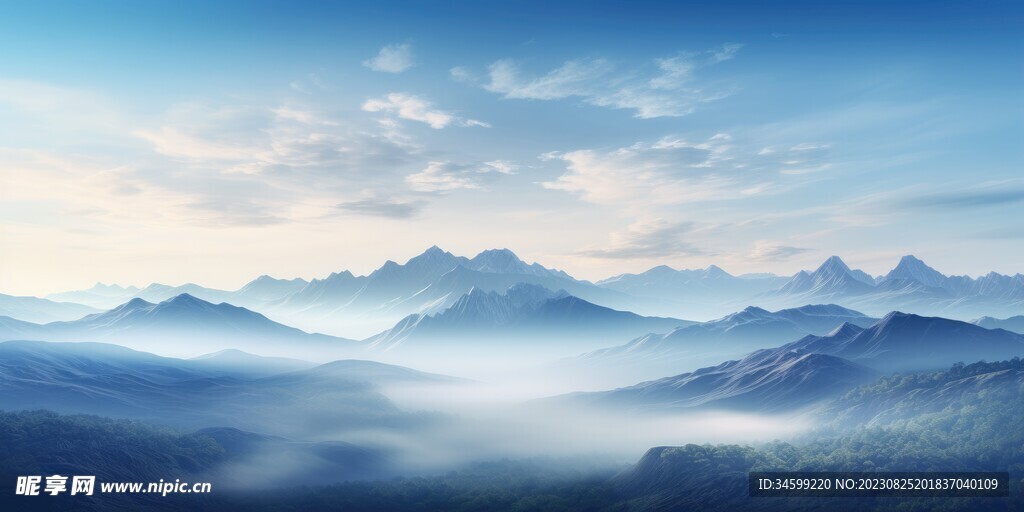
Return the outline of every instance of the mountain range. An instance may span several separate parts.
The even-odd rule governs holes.
[[[539,285],[518,283],[500,293],[473,288],[446,309],[431,315],[414,314],[407,317],[388,330],[365,341],[375,350],[391,350],[411,347],[435,350],[440,347],[454,348],[458,346],[499,350],[503,347],[496,343],[510,343],[519,349],[530,348],[537,350],[554,347],[569,351],[615,343],[642,333],[659,332],[695,323],[690,321],[670,318],[645,317],[596,305],[572,295],[564,290],[552,291]]]
[[[259,313],[225,303],[213,304],[187,294],[183,294],[156,304],[150,303],[138,298],[105,312],[88,315],[78,320],[37,324],[0,317],[0,340],[24,339],[50,341],[101,341],[114,342],[140,348],[158,349],[164,353],[179,355],[196,355],[219,349],[239,349],[258,352],[262,355],[276,355],[317,359],[357,348],[356,344],[350,340],[319,334],[312,334],[271,321]]]
[[[382,332],[409,315],[430,315],[443,311],[473,289],[498,293],[522,282],[555,291],[562,290],[589,303],[642,315],[704,320],[719,317],[749,305],[775,310],[816,303],[833,303],[879,317],[893,310],[965,320],[985,316],[1008,317],[1024,313],[1024,274],[1004,275],[992,272],[976,278],[944,275],[912,255],[905,256],[886,275],[875,277],[850,267],[837,256],[830,257],[816,269],[801,271],[789,277],[764,274],[735,276],[714,265],[698,270],[678,270],[662,265],[638,274],[624,274],[593,283],[576,279],[565,272],[522,261],[509,249],[486,250],[471,258],[457,256],[435,246],[401,264],[390,260],[370,274],[357,276],[345,269],[311,281],[300,279],[282,280],[263,275],[235,291],[219,290],[192,284],[177,286],[154,284],[141,288],[99,284],[88,290],[50,295],[47,299],[0,296],[0,315],[36,323],[74,319],[139,298],[155,304],[185,293],[212,303],[225,302],[263,313],[273,320],[307,330],[361,338]]]
[[[82,304],[70,302],[63,302],[33,297],[0,294],[0,316],[18,319],[29,322],[43,323],[57,321],[78,319],[86,315],[98,312],[99,310]]]
[[[810,335],[779,347],[757,350],[740,359],[682,374],[607,391],[571,394],[555,398],[556,402],[584,406],[618,407],[663,412],[681,408],[708,408],[773,411],[800,409],[840,395],[856,386],[890,372],[913,372],[946,368],[958,362],[998,361],[1024,357],[1024,336],[1000,329],[987,329],[965,322],[893,312],[865,328],[846,321],[824,336]]]
[[[713,265],[705,269],[679,271],[662,265],[640,274],[625,274],[597,282],[601,286],[628,294],[632,299],[632,310],[649,314],[681,315],[690,318],[700,318],[709,314],[724,314],[725,310],[736,310],[748,303],[771,309],[796,307],[803,304],[828,302],[880,316],[893,310],[966,319],[985,314],[1014,315],[1024,311],[1024,274],[1004,275],[992,272],[977,278],[965,276],[946,276],[912,255],[906,255],[885,276],[873,277],[860,269],[851,269],[839,256],[832,256],[814,270],[803,270],[788,278],[774,275],[734,276]]]
[[[563,272],[524,262],[507,249],[483,251],[472,259],[456,256],[435,246],[401,265],[390,260],[367,276],[356,276],[347,271],[335,273],[322,280],[315,279],[299,291],[266,307],[267,313],[295,325],[325,330],[337,330],[339,325],[348,330],[358,329],[369,335],[376,334],[411,314],[429,315],[446,309],[472,290],[501,292],[519,283],[541,286],[551,290],[564,290],[577,297],[609,307],[628,302],[626,295],[598,287],[588,282],[575,280]]]
[[[1013,314],[1024,310],[1024,275],[1007,276],[992,272],[975,279],[965,276],[945,276],[912,255],[903,257],[888,274],[873,279],[862,271],[852,270],[836,255],[830,258],[813,272],[802,271],[780,288],[761,297],[762,302],[778,304],[795,303],[800,304],[823,299],[869,313],[880,315],[892,310],[910,311],[915,313],[965,319],[982,314]]]
[[[781,347],[777,351],[802,350],[846,358],[885,372],[899,372],[929,370],[943,368],[958,362],[994,361],[1024,356],[1024,336],[1000,329],[987,329],[969,323],[934,317],[926,317],[893,311],[868,328],[846,323],[825,336],[811,335]]]
[[[776,346],[812,334],[825,334],[843,323],[866,326],[872,325],[876,320],[861,313],[835,305],[808,305],[797,308],[785,309],[774,312],[751,306],[716,320],[675,329],[663,334],[647,334],[622,345],[586,353],[567,363],[576,371],[606,373],[612,368],[620,378],[644,379],[673,374],[716,363],[725,359],[741,356],[757,349]]]
[[[260,308],[271,302],[279,300],[300,290],[309,283],[305,280],[300,278],[289,279],[277,279],[267,275],[262,275],[237,290],[229,291],[204,287],[193,283],[175,286],[158,283],[151,284],[141,289],[135,286],[125,287],[98,283],[89,289],[52,294],[45,297],[50,300],[77,303],[98,309],[110,309],[136,298],[155,303],[162,302],[182,294],[188,294],[206,301],[218,303],[225,302],[249,308]]]
[[[802,351],[785,351],[759,350],[739,360],[728,361],[717,366],[604,392],[576,393],[556,398],[557,402],[577,406],[600,407],[622,410],[664,413],[693,408],[736,410],[751,412],[775,412],[796,410],[813,406],[825,400],[837,397],[856,386],[876,379],[880,374],[869,368],[838,357]]]
[[[678,270],[662,265],[639,274],[624,274],[595,282],[600,287],[620,292],[632,297],[634,308],[650,314],[663,315],[678,315],[681,310],[690,316],[707,318],[721,315],[723,309],[734,309],[737,300],[756,296],[775,289],[784,284],[788,278],[769,274],[746,276],[735,276],[714,265],[701,269],[688,269]]]
[[[1024,334],[1024,314],[1004,319],[999,319],[991,317],[984,317],[971,322],[977,325],[989,329],[1002,329],[1020,334]]]

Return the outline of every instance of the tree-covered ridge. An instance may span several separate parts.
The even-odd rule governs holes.
[[[84,415],[64,416],[48,411],[29,411],[13,413],[0,411],[0,471],[5,475],[12,472],[38,471],[96,475],[98,479],[151,479],[196,475],[212,468],[225,457],[225,450],[209,436],[197,433],[186,433],[137,421],[114,419]]]
[[[950,409],[963,410],[963,418],[970,421],[974,435],[985,436],[990,432],[978,430],[983,419],[970,411],[983,402],[997,407],[1001,404],[1019,413],[1024,404],[1024,362],[1019,357],[1007,361],[993,362],[979,362],[966,365],[959,363],[946,370],[929,373],[897,374],[882,378],[873,383],[855,388],[829,406],[822,416],[835,418],[830,424],[835,428],[846,428],[856,425],[879,425],[902,422],[914,423],[928,420],[928,414]],[[1018,439],[1024,439],[1024,430],[1017,430]]]

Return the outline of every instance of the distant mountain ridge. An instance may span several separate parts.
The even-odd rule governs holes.
[[[678,270],[662,265],[638,274],[621,274],[595,283],[600,287],[630,295],[633,299],[632,306],[635,310],[657,315],[678,315],[680,311],[701,316],[720,316],[722,309],[734,310],[736,302],[770,291],[785,283],[788,278],[767,274],[753,277],[732,275],[716,265],[711,265],[703,269]]]
[[[817,268],[786,277],[765,274],[734,276],[716,265],[694,270],[678,270],[662,265],[638,274],[622,274],[593,283],[575,279],[566,272],[523,261],[508,249],[489,249],[467,259],[433,246],[402,264],[390,260],[370,274],[358,276],[344,269],[313,281],[276,279],[263,275],[235,291],[213,289],[194,284],[171,286],[155,283],[142,288],[98,284],[89,290],[50,295],[52,299],[78,301],[65,307],[76,311],[53,313],[52,304],[23,302],[16,308],[5,307],[5,296],[0,296],[0,314],[37,323],[73,319],[96,311],[80,304],[108,309],[135,297],[158,303],[184,293],[213,303],[225,302],[261,312],[278,321],[306,329],[364,337],[384,330],[409,314],[432,314],[442,311],[472,289],[500,292],[520,282],[561,290],[594,304],[644,315],[701,319],[716,318],[751,304],[773,310],[791,308],[810,303],[834,303],[879,317],[892,310],[962,319],[990,316],[1006,317],[1024,314],[1024,274],[1004,275],[992,272],[976,278],[944,275],[910,254],[903,257],[887,274],[875,278],[850,267],[837,256],[830,257]]]
[[[69,302],[56,301],[42,298],[0,294],[0,316],[8,317],[24,321],[41,323],[64,320],[73,320],[98,311],[94,308],[85,305]]]
[[[801,271],[778,290],[778,293],[787,294],[810,294],[816,297],[828,297],[867,293],[874,285],[874,279],[862,271],[858,270],[852,270],[837,256],[833,256],[828,259],[813,272]]]
[[[164,351],[190,347],[194,350],[206,352],[215,348],[237,348],[277,355],[297,355],[308,351],[329,350],[346,350],[356,346],[352,340],[318,334],[312,334],[271,321],[261,314],[225,303],[213,304],[187,294],[183,294],[156,304],[137,298],[106,312],[92,314],[75,321],[38,324],[0,318],[0,340],[27,339],[50,341],[104,341],[128,344],[137,347],[159,348]]]
[[[982,317],[971,322],[977,325],[989,329],[1002,329],[1020,334],[1024,334],[1024,314],[1004,319],[999,319],[991,317]]]
[[[859,270],[852,270],[836,256],[830,258],[813,272],[802,271],[764,300],[794,300],[805,302],[812,300],[825,299],[870,312],[885,310],[908,310],[923,314],[948,316],[952,314],[963,317],[979,311],[1000,312],[1024,311],[1024,275],[1005,276],[993,272],[975,279],[965,276],[945,276],[912,255],[907,255],[884,277],[874,279]]]
[[[155,303],[162,302],[182,294],[188,294],[210,302],[225,302],[244,307],[260,307],[298,291],[308,283],[304,279],[298,278],[287,280],[274,278],[267,275],[261,275],[237,290],[231,291],[208,288],[192,283],[176,286],[157,283],[153,283],[141,289],[134,286],[125,287],[98,283],[89,289],[48,295],[47,299],[74,302],[100,309],[110,309],[136,298]]]

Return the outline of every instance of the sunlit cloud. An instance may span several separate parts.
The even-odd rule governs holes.
[[[405,180],[413,190],[423,192],[443,192],[464,189],[480,189],[492,182],[501,174],[510,174],[514,171],[515,166],[507,162],[500,161],[488,162],[480,164],[461,164],[450,162],[435,161],[430,163],[421,171],[407,176]]]
[[[440,129],[452,125],[472,127],[491,127],[487,123],[472,119],[465,119],[448,112],[436,108],[429,102],[413,95],[401,93],[392,93],[383,98],[367,100],[362,106],[363,111],[393,113],[400,118],[424,123],[435,129]]]
[[[788,260],[798,255],[806,253],[810,251],[810,249],[799,247],[778,244],[766,241],[760,240],[755,242],[754,248],[748,255],[750,259],[758,261],[783,261]]]
[[[710,252],[695,244],[689,237],[695,232],[695,225],[691,222],[675,222],[662,219],[656,219],[634,223],[624,232],[612,233],[608,247],[578,251],[578,255],[596,258],[625,259],[692,256],[705,255]]]

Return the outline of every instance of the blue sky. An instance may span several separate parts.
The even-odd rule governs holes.
[[[434,244],[464,255],[492,247],[509,247],[524,257],[592,279],[666,263],[678,268],[718,264],[731,271],[792,273],[836,254],[874,274],[888,270],[902,254],[914,253],[947,274],[1017,273],[1024,242],[1024,87],[1022,9],[1010,2],[912,3],[618,3],[376,2],[368,5],[279,2],[63,2],[2,2],[0,22],[0,292],[36,294],[89,285],[95,281],[143,284],[154,281],[234,287],[259,274],[314,277],[345,268],[366,273],[386,259],[403,260]]]

